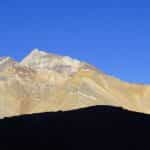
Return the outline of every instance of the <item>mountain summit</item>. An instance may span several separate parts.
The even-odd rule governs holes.
[[[79,61],[70,57],[66,56],[59,56],[54,54],[50,54],[43,51],[41,51],[37,49],[35,49],[20,63],[23,65],[25,65],[32,68],[36,70],[55,70],[57,72],[65,72],[69,74],[71,74],[77,72],[82,65],[83,64]]]
[[[44,52],[37,49],[34,49],[31,53],[20,62],[15,61],[9,57],[4,57],[0,58],[0,117],[12,116],[25,114],[29,114],[43,112],[58,111],[62,111],[82,108],[90,106],[101,105],[117,106],[122,107],[126,109],[135,111],[139,112],[150,113],[150,86],[135,84],[131,84],[120,80],[105,74],[98,70],[94,67],[86,63],[72,58],[68,56],[61,56]]]

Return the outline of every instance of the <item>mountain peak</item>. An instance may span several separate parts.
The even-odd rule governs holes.
[[[57,55],[50,53],[45,52],[38,49],[34,49],[27,57],[25,57],[21,63],[23,65],[25,65],[37,70],[52,70],[58,72],[62,72],[70,74],[77,71],[82,65],[82,63],[78,60],[72,58],[68,56],[63,56]]]
[[[0,57],[0,71],[1,71],[6,68],[14,65],[18,63],[10,57]]]
[[[48,53],[42,50],[37,49],[39,48],[34,48],[36,49],[33,49],[29,55],[29,56],[31,55],[35,56],[34,55],[38,56],[36,55],[43,55],[41,56],[46,55],[50,55]]]
[[[0,57],[0,64],[2,64],[9,61],[13,61],[13,59],[9,57]]]
[[[7,64],[8,65],[18,64],[17,63],[17,62],[10,57],[0,57],[0,65],[3,66]]]
[[[25,57],[21,62],[21,64],[26,65],[31,67],[35,67],[35,64],[37,66],[38,64],[40,68],[41,63],[42,65],[49,57],[49,59],[53,57],[57,57],[58,56],[54,56],[54,55],[38,49],[36,48],[37,49],[33,49],[30,54]]]
[[[32,58],[37,59],[35,58],[46,56],[51,54],[49,53],[48,53],[42,50],[40,50],[36,48],[32,50],[23,60],[23,61],[27,59],[28,58]]]

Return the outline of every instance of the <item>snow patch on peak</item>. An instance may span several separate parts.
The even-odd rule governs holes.
[[[43,62],[41,61],[44,61],[49,58],[52,57],[50,58],[54,57],[58,57],[55,55],[51,54],[44,51],[42,51],[36,48],[37,49],[32,50],[30,54],[24,58],[21,62],[21,64],[28,65],[34,64],[38,63],[39,64]]]
[[[16,63],[12,58],[8,57],[1,57],[0,60],[0,66],[1,64],[10,63]]]
[[[78,60],[72,58],[68,56],[64,56],[63,58],[62,56],[62,63],[63,61],[62,65],[63,64],[66,66],[70,66],[71,72],[77,72],[78,70],[82,65],[82,63]]]
[[[7,68],[11,67],[17,64],[18,63],[11,58],[9,57],[1,57],[0,60],[0,72]]]
[[[35,49],[20,63],[23,65],[25,65],[37,70],[52,70],[60,73],[64,73],[71,74],[78,71],[82,64],[79,60],[74,59],[68,56],[61,56],[49,53],[43,52],[45,51],[40,51],[39,49]]]
[[[35,48],[35,50],[34,48],[30,55],[34,56],[34,55],[38,56],[37,55],[45,56],[43,55],[47,55],[49,54],[44,51],[38,50],[40,49]]]
[[[71,65],[76,66],[76,67],[80,65],[81,62],[78,60],[72,58],[68,56],[64,56],[63,58],[62,56],[62,59],[66,65]]]

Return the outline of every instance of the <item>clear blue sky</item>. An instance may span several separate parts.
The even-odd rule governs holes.
[[[150,83],[150,6],[150,1],[132,0],[82,0],[0,0],[0,56],[7,55],[19,60],[29,53],[34,48],[44,49],[50,52],[71,56],[88,62],[96,66],[105,72],[127,81],[145,83]]]

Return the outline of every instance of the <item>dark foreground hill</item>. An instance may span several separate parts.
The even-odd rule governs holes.
[[[43,150],[47,149],[52,150],[60,149],[59,150],[110,150],[134,150],[138,149],[142,150],[150,148],[150,116],[138,113],[132,112],[127,111],[120,108],[111,107],[105,106],[97,106],[78,110],[65,112],[47,113],[37,114],[33,115],[10,118],[6,118],[0,121],[0,149],[2,150],[13,149],[20,150],[24,149],[28,150],[32,149],[33,150],[39,149]]]

